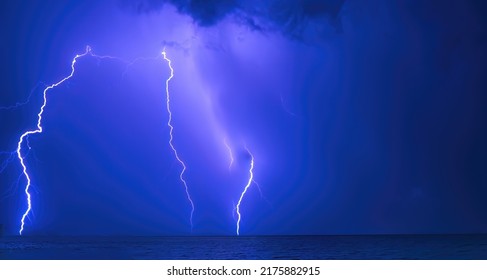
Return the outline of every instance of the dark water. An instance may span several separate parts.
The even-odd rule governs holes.
[[[369,235],[365,236],[272,236],[250,237],[6,237],[0,238],[0,259],[487,259],[487,235]]]

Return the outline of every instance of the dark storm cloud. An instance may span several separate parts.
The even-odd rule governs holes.
[[[331,0],[327,1],[319,0],[309,0],[301,1],[297,0],[293,1],[278,0],[272,1],[266,12],[267,19],[284,33],[299,38],[305,27],[311,20],[328,19],[328,24],[332,24],[337,30],[340,30],[339,14],[345,1],[343,0]]]
[[[233,13],[240,8],[236,0],[120,0],[122,7],[128,8],[132,11],[138,13],[148,13],[160,10],[167,4],[175,6],[179,13],[191,16],[195,23],[201,26],[211,26],[215,24],[225,17],[227,15]]]
[[[162,41],[162,45],[165,47],[169,47],[173,49],[181,51],[186,55],[190,54],[189,53],[189,46],[188,46],[194,38],[193,36],[191,39],[186,40],[182,42],[179,42],[171,40],[164,40]]]
[[[274,0],[262,2],[262,1],[249,0],[245,1],[241,0],[119,0],[122,7],[139,14],[148,13],[160,10],[167,4],[175,6],[179,13],[187,15],[191,17],[197,25],[205,27],[213,26],[228,16],[234,16],[240,23],[245,25],[254,30],[262,31],[277,30],[285,34],[296,38],[300,38],[302,33],[306,27],[311,21],[316,20],[327,19],[326,23],[334,26],[336,30],[340,30],[339,14],[346,0]]]

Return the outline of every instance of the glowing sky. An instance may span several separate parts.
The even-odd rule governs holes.
[[[179,178],[181,168],[168,144],[169,138],[165,85],[171,71],[160,55],[164,47],[176,73],[170,83],[175,145],[187,166],[185,176],[195,205],[193,234],[234,234],[237,220],[235,207],[249,179],[249,169],[252,159],[255,184],[251,185],[241,205],[240,234],[317,234],[487,232],[487,150],[485,77],[486,61],[485,5],[477,1],[452,1],[448,5],[418,1],[339,1],[333,0],[279,1],[197,0],[44,1],[5,1],[0,8],[1,59],[0,132],[0,160],[5,163],[23,131],[34,129],[44,87],[69,75],[72,59],[90,44],[95,54],[119,57],[127,61],[143,57],[129,66],[121,60],[84,57],[77,62],[77,73],[66,83],[50,92],[43,133],[29,138],[28,168],[32,173],[33,210],[26,222],[26,234],[190,234],[189,215],[191,209]],[[12,160],[5,166],[0,164],[0,222],[14,235],[26,206],[20,162]],[[5,107],[27,100],[32,91],[29,102],[14,110]]]

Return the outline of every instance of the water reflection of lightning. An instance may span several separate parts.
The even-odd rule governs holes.
[[[172,124],[172,112],[170,108],[170,103],[169,84],[170,80],[174,77],[174,71],[171,64],[171,60],[167,58],[165,50],[162,53],[163,57],[167,62],[170,69],[170,77],[166,81],[166,107],[168,114],[168,120],[167,124],[170,130],[169,131],[170,138],[169,141],[169,145],[173,151],[174,154],[177,160],[181,165],[182,169],[179,175],[180,180],[184,186],[187,198],[191,206],[190,220],[191,228],[193,230],[193,216],[195,209],[194,203],[190,195],[187,183],[184,178],[184,174],[187,168],[185,164],[179,156],[178,152],[173,144],[173,130],[174,128]]]
[[[241,194],[236,206],[237,219],[237,223],[236,234],[240,236],[240,228],[241,216],[240,209],[242,201],[244,197],[251,185],[254,179],[253,168],[254,170],[254,158],[251,152],[246,147],[246,151],[247,151],[251,158],[249,173],[249,178],[245,187]]]

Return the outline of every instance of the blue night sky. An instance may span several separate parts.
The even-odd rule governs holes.
[[[17,234],[27,205],[25,190],[26,180],[16,153],[17,143],[23,132],[35,129],[44,88],[70,75],[72,59],[90,46],[93,52],[77,59],[74,76],[47,93],[48,102],[42,117],[43,133],[28,136],[21,149],[31,179],[32,209],[25,221],[24,235],[63,235],[235,235],[237,218],[234,209],[249,179],[249,169],[254,159],[254,179],[241,202],[241,235],[290,234],[487,233],[487,55],[487,22],[485,1],[355,0],[205,0],[140,0],[74,1],[31,0],[0,2],[0,151],[0,221],[8,234]],[[170,147],[165,85],[171,71],[161,54],[164,47],[175,73],[169,83],[174,145],[187,168],[183,176],[195,205],[192,232],[190,224],[191,207],[179,176],[182,168]]]

